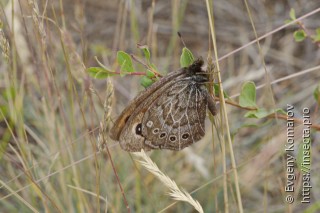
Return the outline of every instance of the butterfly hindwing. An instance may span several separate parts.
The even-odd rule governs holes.
[[[142,121],[142,134],[146,139],[145,144],[154,149],[163,149],[180,150],[200,140],[205,134],[205,127],[204,123],[206,114],[207,98],[207,91],[203,85],[198,84],[198,83],[188,79],[182,79],[181,81],[177,81],[171,88],[160,96],[150,107],[145,114]]]

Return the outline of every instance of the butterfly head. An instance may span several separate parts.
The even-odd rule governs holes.
[[[197,82],[206,82],[208,81],[208,77],[207,73],[203,70],[202,66],[204,65],[204,62],[202,58],[198,58],[200,59],[196,59],[190,66],[186,68],[187,74],[188,76],[192,77],[193,80]]]
[[[187,68],[189,73],[194,75],[195,74],[199,72],[203,72],[202,69],[201,69],[204,63],[203,59],[202,58],[198,58],[200,59],[197,59]]]

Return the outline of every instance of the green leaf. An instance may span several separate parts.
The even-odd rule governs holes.
[[[291,16],[289,17],[293,20],[297,20],[296,19],[295,11],[292,7],[289,14]]]
[[[286,113],[283,109],[279,108],[273,111],[274,112],[281,114],[286,115],[287,115],[287,111]]]
[[[153,73],[152,71],[148,69],[146,72],[146,76],[149,78],[151,78],[155,77],[154,71]]]
[[[216,97],[219,97],[220,92],[220,88],[219,84],[214,84],[214,93]],[[223,90],[224,98],[225,98],[229,99],[229,95],[224,91]]]
[[[91,68],[87,68],[86,70],[90,76],[96,79],[104,79],[111,76],[117,75],[116,73],[105,69],[106,68],[96,67],[89,67]]]
[[[154,81],[146,76],[143,76],[140,80],[140,84],[145,88],[146,88],[153,84],[154,82]]]
[[[137,47],[138,45],[138,48],[142,50],[146,59],[148,62],[149,64],[151,55],[147,45],[139,45],[138,43]]]
[[[320,42],[320,28],[317,28],[316,31],[316,35],[314,35],[312,36],[313,42]]]
[[[256,128],[261,127],[257,124],[251,123],[246,123],[242,125],[241,124],[241,128],[249,128],[247,127],[253,128],[251,127]]]
[[[130,55],[123,51],[118,51],[117,54],[117,61],[120,66],[120,70],[122,71],[129,72],[134,72],[134,70],[131,57]]]
[[[320,104],[320,84],[318,85],[317,86],[315,89],[313,94],[315,99],[319,106]]]
[[[155,72],[159,73],[158,69],[155,65],[151,63],[150,65],[149,63],[150,68],[151,66],[152,68]]]
[[[268,113],[266,109],[262,108],[257,110],[252,110],[248,112],[244,115],[244,117],[249,118],[262,118],[268,116],[269,113]]]
[[[294,32],[294,38],[296,42],[300,42],[304,40],[306,38],[306,34],[304,30],[298,30]]]
[[[297,158],[297,165],[300,170],[303,174],[306,174],[310,172],[311,168],[311,142],[310,138],[303,138],[303,139],[302,143],[299,144]]]
[[[248,81],[250,82],[245,82],[242,86],[242,88],[239,99],[239,105],[243,107],[256,107],[256,88],[254,82]]]
[[[192,53],[188,48],[184,47],[182,51],[182,53],[180,59],[180,66],[183,67],[187,67],[189,66],[194,62],[194,58]]]
[[[244,115],[244,117],[249,118],[255,118],[260,119],[268,116],[276,112],[282,114],[286,115],[286,113],[283,109],[279,108],[271,111],[269,111],[264,108],[260,108],[256,110],[252,110],[248,112]]]

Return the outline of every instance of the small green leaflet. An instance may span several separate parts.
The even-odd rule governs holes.
[[[313,35],[312,38],[314,42],[319,42],[320,40],[320,28],[317,28],[316,31],[316,35]]]
[[[304,40],[306,37],[307,36],[304,30],[298,30],[294,32],[294,38],[296,42],[300,42]]]
[[[296,20],[296,18],[295,11],[292,7],[289,14],[290,18],[290,19],[285,20],[286,25],[287,24],[291,23]]]
[[[151,55],[147,45],[139,45],[138,43],[137,47],[138,45],[138,48],[142,50],[146,59],[149,64],[151,56]]]
[[[296,18],[295,11],[292,7],[289,14],[291,19],[292,20],[296,20]]]
[[[120,70],[126,72],[134,72],[134,70],[132,60],[130,55],[123,51],[118,51],[117,54],[117,61],[120,66]]]
[[[192,53],[188,48],[184,47],[182,51],[182,53],[180,59],[180,66],[183,67],[187,67],[193,63],[194,62],[194,58]]]
[[[152,71],[148,69],[147,71],[146,69],[146,75],[148,78],[152,78],[155,77],[154,71],[153,73]]]
[[[260,109],[248,111],[244,116],[244,117],[249,118],[258,118],[258,119],[266,117],[276,112],[277,113],[278,113],[286,115],[286,113],[283,109],[279,108],[275,110],[269,111],[264,108],[258,108]]]
[[[153,84],[154,82],[154,81],[146,76],[143,76],[140,80],[140,84],[145,88],[146,88]]]
[[[117,75],[116,73],[105,69],[100,67],[89,67],[91,68],[87,68],[86,70],[90,76],[96,79],[104,79],[111,76]]]
[[[220,88],[219,84],[215,83],[214,86],[214,92],[216,97],[219,97],[220,93]],[[228,94],[224,91],[223,92],[224,98],[230,99],[228,98],[230,98]]]
[[[239,105],[243,107],[256,107],[256,88],[254,82],[248,81],[250,82],[246,82],[243,84],[239,99]]]

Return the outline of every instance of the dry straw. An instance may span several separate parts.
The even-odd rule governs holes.
[[[0,47],[2,51],[2,54],[6,61],[9,62],[10,50],[10,48],[8,40],[6,38],[4,33],[2,29],[3,24],[1,20],[0,21]]]
[[[143,166],[150,172],[156,176],[164,185],[168,187],[170,191],[169,194],[174,200],[187,202],[193,206],[198,212],[203,213],[203,210],[200,204],[197,200],[193,199],[189,193],[183,189],[179,189],[179,188],[175,182],[162,172],[160,170],[156,164],[149,158],[144,151],[143,149],[141,152],[132,153],[137,157],[138,157],[142,160],[135,160],[138,162]]]

